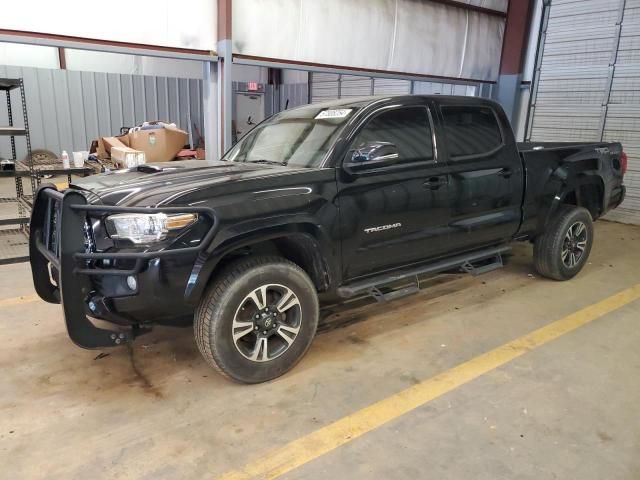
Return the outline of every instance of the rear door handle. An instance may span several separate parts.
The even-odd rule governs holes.
[[[497,174],[505,178],[509,178],[512,174],[513,173],[511,169],[509,168],[503,168],[497,172]]]
[[[423,185],[425,188],[429,188],[435,190],[448,183],[447,177],[445,176],[433,176],[435,177],[431,177],[424,181]]]

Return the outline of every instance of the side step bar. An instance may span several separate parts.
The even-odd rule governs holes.
[[[359,295],[370,295],[380,302],[392,300],[417,292],[419,288],[417,284],[384,294],[378,288],[407,278],[430,273],[437,273],[458,268],[465,272],[477,275],[499,268],[503,266],[502,255],[511,250],[510,246],[504,245],[468,253],[445,259],[429,264],[415,267],[386,275],[382,275],[339,287],[336,293],[343,298],[349,298]],[[489,263],[479,266],[473,264],[490,259]]]

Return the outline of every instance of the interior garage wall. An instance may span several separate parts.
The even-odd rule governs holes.
[[[503,17],[436,2],[407,0],[233,0],[233,53],[237,54],[267,58],[369,69],[491,81],[497,78],[504,31]]]
[[[194,142],[197,138],[193,124],[203,133],[202,90],[202,81],[194,79],[181,79],[167,77],[85,72],[52,69],[0,66],[0,77],[23,78],[24,82],[32,149],[44,148],[60,154],[62,150],[72,151],[87,150],[91,142],[101,136],[117,135],[122,126],[132,126],[147,120],[160,120],[174,122],[184,130],[193,132]],[[23,125],[18,91],[12,91],[15,96],[13,104],[18,106],[13,115],[16,126]],[[9,140],[0,141],[0,157],[11,158]],[[18,158],[24,158],[27,150],[23,138],[16,138]],[[6,107],[0,110],[0,124],[7,124]]]
[[[540,49],[535,73],[527,138],[539,141],[620,141],[629,157],[629,170],[625,178],[627,197],[622,206],[609,214],[606,218],[640,225],[640,0],[553,0],[545,13]]]

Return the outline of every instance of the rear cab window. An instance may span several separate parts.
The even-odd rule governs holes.
[[[455,161],[473,157],[478,157],[492,154],[503,145],[503,139],[498,120],[493,110],[487,106],[440,106],[443,119],[443,128],[450,159]]]

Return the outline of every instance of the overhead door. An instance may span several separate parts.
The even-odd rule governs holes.
[[[607,215],[607,219],[640,224],[640,0],[553,0],[545,11],[530,107],[530,117],[527,139],[535,141],[620,141],[629,157],[629,170],[625,178],[628,191],[627,198],[619,208]]]
[[[320,73],[312,73],[310,76],[310,92],[311,96],[310,101],[312,103],[316,103],[325,101],[338,99],[340,92],[340,74]]]

